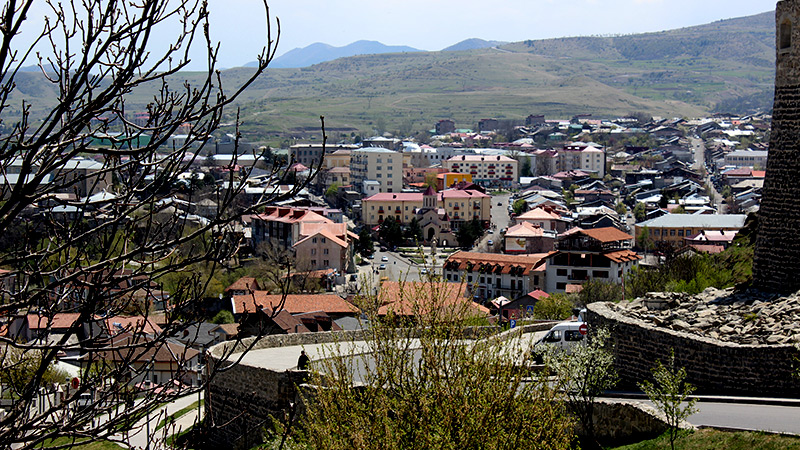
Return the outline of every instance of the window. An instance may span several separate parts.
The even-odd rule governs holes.
[[[678,230],[678,236],[683,236],[684,234],[684,230],[680,229],[682,230]]]
[[[324,250],[323,248],[323,253],[324,255],[328,255],[329,253],[329,249],[325,248]]]
[[[545,342],[560,342],[561,340],[561,331],[559,330],[553,330],[546,335],[543,340]]]
[[[311,250],[311,254],[314,255],[316,254],[316,250],[318,250],[316,248],[312,248]]]
[[[565,290],[566,286],[566,283],[562,282],[560,282],[556,284],[556,289],[559,290]]]
[[[557,269],[556,274],[558,276],[567,276],[567,269]]]
[[[676,230],[672,229],[670,231],[670,236],[675,236],[675,231]]]
[[[536,275],[534,277],[533,276],[534,284],[538,286],[539,284],[539,277],[540,276]]]
[[[321,243],[323,243],[323,244],[327,242],[327,240],[324,236],[322,239],[321,237]]]
[[[473,278],[472,275],[468,275],[468,282],[472,283],[470,282],[474,281],[471,279]]]
[[[564,335],[565,342],[566,341],[581,341],[584,337],[580,332],[579,330],[565,330]]]
[[[330,266],[329,261],[329,260],[325,259],[327,260],[323,260],[323,266],[327,267]]]
[[[312,239],[312,243],[317,243],[317,238],[315,237],[313,238]]]
[[[392,178],[392,173],[388,173],[387,176],[387,178]]]
[[[608,272],[606,271],[593,271],[592,275],[593,275],[594,278],[608,278]]]
[[[317,264],[315,259],[312,259],[311,261],[311,265],[312,267],[316,267]]]
[[[780,25],[779,36],[779,50],[788,50],[791,46],[791,30],[792,26],[790,21],[786,20]]]

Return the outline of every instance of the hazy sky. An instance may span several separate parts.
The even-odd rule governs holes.
[[[280,19],[282,30],[277,55],[317,42],[340,46],[359,40],[376,40],[388,45],[406,45],[425,50],[438,50],[468,38],[509,41],[558,37],[633,33],[659,31],[701,24],[774,10],[775,0],[497,0],[491,1],[463,0],[459,1],[429,0],[269,0],[271,17]],[[221,42],[219,67],[239,66],[253,60],[265,43],[266,26],[262,0],[209,0],[211,12],[211,38]],[[39,3],[28,16],[31,25],[39,25],[44,10]],[[202,59],[197,53],[197,69]],[[156,36],[167,36],[160,31]]]
[[[498,0],[492,1],[460,0],[270,0],[271,15],[280,17],[282,29],[278,54],[317,42],[340,46],[359,40],[376,40],[388,45],[406,45],[425,50],[438,50],[468,38],[476,37],[487,40],[515,41],[568,36],[651,32],[702,24],[718,20],[745,16],[774,10],[775,0]],[[238,65],[251,60],[265,29],[260,0],[210,0],[215,20],[213,35],[223,41],[224,66]]]

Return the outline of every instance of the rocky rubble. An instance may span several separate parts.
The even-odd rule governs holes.
[[[762,345],[797,344],[800,340],[800,292],[784,297],[753,290],[734,292],[733,288],[723,290],[709,288],[694,297],[684,293],[649,293],[645,296],[629,302],[622,302],[614,305],[614,309],[626,316],[647,322],[656,326],[739,344]]]

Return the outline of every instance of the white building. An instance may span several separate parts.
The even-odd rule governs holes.
[[[740,150],[732,151],[724,156],[725,165],[740,167],[758,167],[763,169],[766,168],[768,151],[758,150],[751,150]]]
[[[466,173],[471,174],[475,183],[489,186],[506,187],[517,187],[519,178],[518,171],[518,162],[515,160],[506,156],[496,155],[463,155],[452,157],[444,162],[443,167],[451,172]]]
[[[376,147],[369,147],[351,151],[350,174],[352,184],[362,189],[362,193],[374,195],[374,193],[364,191],[367,187],[363,182],[367,180],[379,182],[379,192],[401,192],[403,187],[403,154],[395,151]]]

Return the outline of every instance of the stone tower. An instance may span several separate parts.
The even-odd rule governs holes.
[[[773,116],[767,166],[760,210],[760,221],[755,251],[753,272],[755,285],[764,290],[785,293],[800,290],[800,0],[784,0],[778,2],[776,8],[776,71]]]

